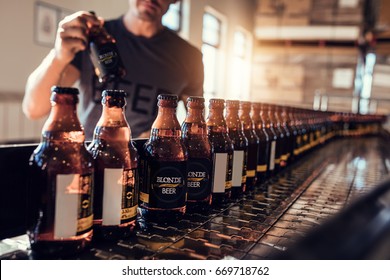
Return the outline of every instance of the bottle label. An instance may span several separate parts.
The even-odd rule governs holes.
[[[266,172],[267,170],[267,165],[265,164],[263,165],[257,165],[257,172]]]
[[[243,174],[244,162],[244,151],[237,151],[235,150],[233,154],[233,167],[232,182],[232,186],[235,187],[241,187]]]
[[[228,158],[228,154],[226,153],[214,153],[213,158],[213,166],[212,187],[212,193],[225,193],[227,173]]]
[[[248,153],[247,148],[244,152],[243,166],[242,175],[242,179],[241,183],[244,184],[246,183],[247,173],[247,161]]]
[[[124,170],[121,168],[106,168],[104,171],[104,181],[103,200],[102,225],[117,225],[125,223],[135,219],[137,212],[137,192],[136,188],[137,178],[137,169]]]
[[[232,184],[233,168],[233,152],[229,153],[228,153],[226,169],[226,177],[225,190],[231,189],[232,188]]]
[[[210,195],[211,191],[210,177],[211,173],[211,161],[208,159],[204,159],[194,158],[188,160],[187,169],[187,178],[188,196],[188,200],[202,200],[206,198]]]
[[[187,172],[187,161],[177,162],[169,162],[149,161],[146,163],[147,167],[147,179],[146,191],[149,192],[142,195],[144,200],[148,199],[148,206],[151,208],[170,209],[183,207],[186,204],[187,190],[186,176]]]
[[[269,168],[271,171],[275,169],[275,159],[276,145],[276,141],[272,141],[271,144],[270,157],[270,161]]]
[[[97,55],[98,62],[101,66],[102,67],[108,69],[115,68],[118,63],[118,55],[115,44],[110,43],[105,45],[103,49],[98,50]]]
[[[54,239],[70,238],[85,233],[92,229],[93,220],[92,203],[91,199],[92,191],[92,174],[85,175],[75,174],[58,174],[56,177],[56,191],[55,206],[54,229]]]

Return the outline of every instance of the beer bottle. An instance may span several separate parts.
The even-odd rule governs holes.
[[[92,143],[87,147],[95,160],[94,203],[94,238],[100,239],[113,240],[129,236],[135,225],[137,212],[138,198],[138,156],[137,151],[131,140],[131,131],[124,114],[124,108],[126,104],[126,93],[121,90],[105,90],[102,94],[102,114],[95,128]]]
[[[79,92],[77,88],[53,87],[51,97],[51,112],[42,129],[41,142],[34,151],[29,162],[31,168],[30,185],[32,192],[31,202],[34,210],[34,223],[28,232],[33,254],[39,258],[62,257],[69,256],[80,251],[90,242],[92,237],[93,211],[92,199],[93,189],[93,159],[86,149],[84,131],[79,121],[76,109]]]
[[[233,156],[233,144],[227,133],[227,128],[225,119],[223,115],[225,104],[224,100],[214,98],[209,100],[209,114],[206,122],[208,130],[208,135],[211,147],[212,155],[212,160],[213,170],[211,182],[212,198],[212,205],[219,205],[227,202],[231,198],[232,178]]]
[[[261,108],[261,104],[252,102],[251,111],[251,119],[252,117],[255,132],[259,139],[259,148],[257,168],[257,184],[259,185],[265,182],[267,176],[268,164],[270,145],[270,140],[268,135],[265,129],[265,124],[261,118],[260,113]]]
[[[296,129],[296,134],[294,143],[293,148],[293,160],[296,161],[300,157],[302,146],[303,130],[302,121],[298,116],[298,109],[293,107],[292,107],[289,114],[290,118]]]
[[[246,191],[246,167],[247,159],[248,141],[245,136],[243,132],[242,126],[239,117],[239,106],[240,102],[237,100],[226,100],[226,112],[225,116],[229,138],[232,140],[234,147],[233,158],[232,181],[232,197],[236,198],[238,196]]]
[[[143,162],[143,174],[144,178],[143,183],[140,187],[139,209],[140,219],[142,222],[155,221],[168,222],[175,221],[185,213],[186,209],[187,185],[186,181],[187,169],[187,161],[188,155],[181,136],[181,128],[176,116],[176,111],[178,99],[177,95],[161,94],[158,97],[158,114],[152,126],[150,138],[144,145],[145,160]]]
[[[112,37],[102,25],[93,25],[88,29],[89,35],[89,47],[90,57],[93,64],[95,68],[95,72],[98,77],[101,83],[105,83],[110,82],[123,77],[126,75],[126,71],[117,48],[116,41],[114,37]],[[96,14],[93,12],[89,12],[93,15]]]
[[[188,153],[187,172],[187,189],[188,193],[187,198],[187,210],[192,212],[197,210],[201,211],[205,211],[209,209],[211,202],[211,184],[210,180],[211,176],[211,147],[207,135],[207,129],[204,115],[205,101],[203,97],[194,97],[196,96],[187,98],[187,114],[181,128],[183,141]]]
[[[248,148],[246,182],[247,188],[249,189],[253,188],[256,184],[257,180],[257,176],[256,171],[257,173],[258,154],[259,138],[255,133],[253,123],[250,114],[251,107],[251,103],[247,101],[240,101],[240,105],[239,114],[240,119],[244,133],[244,134],[248,141]]]
[[[290,144],[291,133],[290,129],[287,125],[282,116],[282,107],[278,105],[274,105],[274,114],[276,122],[276,125],[278,129],[283,137],[281,137],[282,139],[282,152],[280,162],[281,169],[287,166],[288,160],[290,156],[290,147],[289,142]]]
[[[264,103],[261,103],[260,108],[260,116],[262,121],[264,125],[263,124],[264,129],[269,137],[269,139],[270,143],[268,152],[269,156],[269,158],[267,162],[267,178],[268,178],[275,175],[276,174],[275,167],[277,159],[276,158],[277,134],[276,136],[276,134],[269,118],[268,111],[268,105]]]
[[[275,160],[275,168],[274,170],[275,174],[279,172],[281,167],[280,162],[281,164],[281,160],[283,153],[283,138],[284,136],[277,126],[277,122],[274,115],[274,105],[270,104],[269,103],[267,107],[268,109],[268,116],[271,128],[276,137],[276,141]]]
[[[294,149],[297,137],[299,132],[295,124],[295,121],[291,118],[291,114],[292,108],[287,106],[283,106],[282,109],[282,114],[283,122],[290,131],[289,147],[289,151],[288,164],[293,162],[294,160]]]

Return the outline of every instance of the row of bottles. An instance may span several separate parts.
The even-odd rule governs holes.
[[[339,135],[346,136],[346,123],[349,127],[364,126],[360,131],[372,131],[366,124],[378,125],[378,120],[370,117],[342,119],[337,113],[321,112],[271,104],[232,100],[214,99],[209,100],[208,116],[205,120],[205,102],[203,97],[189,97],[187,101],[187,116],[181,125],[176,117],[177,96],[165,94],[158,95],[158,114],[152,126],[150,137],[138,152],[131,138],[131,131],[124,114],[126,103],[126,93],[120,90],[105,90],[102,95],[102,114],[96,125],[92,142],[86,146],[84,132],[77,115],[78,92],[76,88],[53,87],[51,96],[52,110],[42,130],[42,140],[30,158],[31,172],[29,179],[33,190],[31,198],[32,226],[28,233],[30,238],[32,251],[38,256],[65,255],[81,250],[94,239],[115,240],[128,237],[137,224],[141,225],[150,221],[176,221],[187,211],[195,212],[206,211],[212,206],[220,206],[265,183],[267,179],[275,175],[309,151]]]

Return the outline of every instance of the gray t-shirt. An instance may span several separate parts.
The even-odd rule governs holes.
[[[127,72],[126,76],[119,82],[109,84],[104,87],[99,83],[87,51],[78,53],[72,64],[78,68],[81,73],[79,89],[81,93],[80,98],[80,119],[84,127],[87,141],[92,139],[94,128],[101,115],[102,107],[100,103],[101,92],[105,89],[120,89],[126,91],[128,95],[127,99],[126,114],[132,133],[132,137],[136,138],[143,132],[149,130],[157,114],[157,95],[161,93],[175,94],[180,97],[187,96],[203,96],[203,88],[204,73],[201,52],[167,28],[151,38],[136,36],[126,30],[121,17],[115,20],[105,21],[105,28],[117,41],[118,50]]]

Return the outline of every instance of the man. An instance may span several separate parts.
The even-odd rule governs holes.
[[[85,129],[87,140],[92,138],[93,130],[101,114],[100,95],[103,89],[112,88],[125,90],[128,94],[126,116],[132,131],[133,137],[147,137],[157,112],[156,98],[159,93],[170,93],[178,95],[184,101],[189,95],[198,96],[203,95],[203,82],[204,78],[202,58],[201,52],[162,25],[162,17],[167,11],[170,5],[177,0],[129,0],[129,8],[125,15],[118,19],[105,22],[103,27],[116,39],[119,52],[127,72],[126,76],[118,82],[102,85],[98,81],[88,54],[88,28],[93,25],[100,24],[102,20],[87,12],[79,11],[65,18],[60,22],[54,47],[34,72],[28,77],[23,105],[23,111],[30,118],[34,119],[42,117],[48,114],[50,110],[50,88],[54,85],[70,87],[79,82],[81,110],[80,117]]]

